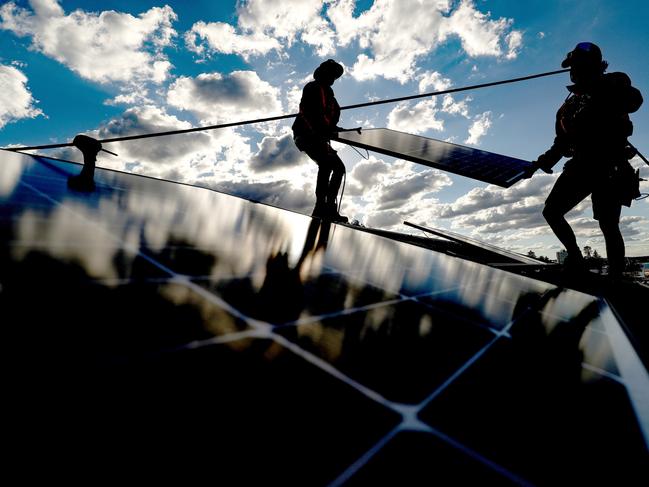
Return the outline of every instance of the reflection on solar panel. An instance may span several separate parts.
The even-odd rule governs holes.
[[[78,167],[58,161],[0,152],[0,305],[2,309],[4,439],[17,459],[50,478],[62,469],[67,481],[84,472],[157,476],[178,468],[184,476],[200,471],[221,484],[254,485],[426,485],[452,477],[457,484],[562,484],[614,484],[616,480],[646,479],[649,378],[615,315],[603,299],[341,226],[334,229],[316,219],[199,188],[98,169],[96,192],[80,193],[67,189],[66,175],[79,173]]]
[[[361,134],[352,131],[339,133],[335,140],[339,142],[411,161],[503,187],[509,187],[521,179],[526,169],[531,168],[531,163],[526,161],[481,150],[383,128],[363,129]]]
[[[513,252],[495,246],[490,244],[443,229],[434,229],[420,225],[414,224],[406,221],[404,224],[445,238],[454,241],[468,245],[509,258],[522,264],[533,265],[546,265],[544,262]]]

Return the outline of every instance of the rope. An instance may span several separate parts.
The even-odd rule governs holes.
[[[568,72],[569,68],[560,70],[504,80],[456,88],[433,92],[388,99],[369,102],[341,107],[341,110],[345,110],[390,103],[427,97],[435,96],[483,88],[493,86],[518,82]],[[103,139],[99,140],[100,143],[120,142],[124,141],[181,134],[209,130],[274,121],[297,117],[298,113],[293,114],[283,115],[228,123],[153,133]],[[72,146],[72,143],[60,143],[58,144],[53,144],[23,147],[2,148],[2,149],[16,152],[19,151],[45,149],[59,148]]]

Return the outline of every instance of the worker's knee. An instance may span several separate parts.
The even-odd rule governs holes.
[[[607,234],[619,232],[619,220],[615,218],[604,218],[600,217],[598,221],[600,228],[604,234]]]
[[[549,222],[555,221],[562,216],[559,212],[558,212],[552,207],[548,205],[547,205],[542,209],[542,214],[546,221]]]
[[[342,174],[345,172],[345,168],[344,164],[340,158],[335,154],[330,158],[330,165],[333,171],[338,174]]]

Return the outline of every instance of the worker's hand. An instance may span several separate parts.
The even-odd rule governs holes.
[[[523,177],[525,179],[531,178],[535,172],[539,169],[543,170],[546,174],[552,174],[553,172],[551,168],[552,167],[548,167],[548,163],[546,159],[545,155],[541,155],[538,159],[532,162],[530,167],[524,172]]]
[[[528,179],[532,177],[534,173],[538,170],[537,162],[536,161],[532,161],[532,165],[525,170],[522,177],[524,179]]]

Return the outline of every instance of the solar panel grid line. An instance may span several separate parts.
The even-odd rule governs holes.
[[[613,353],[623,381],[631,400],[631,403],[639,420],[644,437],[646,447],[649,449],[649,374],[642,364],[637,354],[625,336],[623,330],[619,327],[611,326],[610,322],[606,320],[603,323],[610,338],[613,349]],[[606,307],[605,311],[615,316],[615,309],[603,300]]]
[[[512,320],[489,342],[472,357],[440,386],[429,395],[421,404],[422,409],[437,397],[456,380],[472,365],[480,359],[496,342],[507,334],[517,320],[523,319],[527,313],[532,313],[540,310],[528,306],[526,310],[517,317]]]
[[[401,298],[378,302],[356,307],[346,308],[342,310],[332,312],[318,315],[314,315],[303,318],[299,318],[289,322],[273,325],[273,329],[279,329],[289,327],[295,327],[319,322],[320,321],[363,312],[379,308],[391,306],[398,303],[401,303],[412,300],[406,296],[405,298]]]
[[[264,328],[254,328],[252,329],[224,334],[201,340],[197,340],[180,345],[176,347],[163,350],[160,351],[161,354],[168,354],[191,350],[195,350],[216,345],[232,343],[247,338],[272,338],[270,331]]]
[[[467,457],[474,460],[518,485],[532,487],[533,484],[476,451],[436,429],[424,423],[423,430],[416,430],[437,438],[458,451]],[[342,474],[327,486],[330,487],[338,487],[343,486],[357,474],[384,448],[400,433],[406,431],[415,431],[409,428],[404,428],[403,423],[398,425],[381,439],[363,455],[349,466]]]
[[[586,370],[590,371],[613,380],[623,385],[625,384],[623,378],[618,375],[594,366],[586,362],[582,362],[581,366]]]
[[[501,338],[502,332],[495,336],[485,345],[460,367],[440,385],[429,394],[425,399],[420,402],[419,407],[422,410],[450,386],[474,364]]]
[[[384,447],[401,431],[400,427],[398,425],[389,432],[367,451],[357,460],[354,462],[333,481],[327,485],[329,487],[342,487]]]
[[[84,215],[79,214],[73,209],[69,207],[69,205],[64,204],[52,198],[48,195],[42,192],[30,184],[21,181],[19,184],[24,185],[47,199],[56,205],[73,214],[77,217],[87,221],[91,224],[95,225],[98,229],[100,231],[112,239],[112,240],[126,244],[124,248],[129,248],[149,262],[171,276],[175,276],[174,272],[162,264],[153,259],[147,255],[132,247],[129,247],[127,243],[122,241],[121,239],[117,239],[111,232],[105,231],[104,227],[94,224],[96,223],[86,219]]]
[[[113,240],[124,244],[124,248],[129,248],[135,253],[175,279],[176,281],[184,284],[191,288],[200,295],[220,306],[227,311],[246,322],[255,323],[251,326],[259,326],[255,321],[242,314],[223,300],[211,293],[206,293],[201,287],[196,285],[184,276],[180,275],[138,249],[133,248],[126,242],[118,238],[110,232],[104,231],[103,226],[97,225],[99,230]],[[77,213],[67,205],[57,201],[39,190],[28,183],[20,182],[37,193],[43,196],[54,204],[64,209],[73,214],[78,218],[86,220],[86,216]]]
[[[381,394],[357,381],[345,374],[325,360],[304,349],[297,344],[278,334],[271,330],[272,338],[275,342],[281,345],[309,363],[316,366],[368,398],[394,411],[393,402],[387,399]]]
[[[447,435],[435,428],[431,428],[431,434],[452,446],[466,455],[478,461],[487,467],[518,485],[526,487],[534,487],[534,484],[532,483],[508,469],[484,456],[475,450]]]

